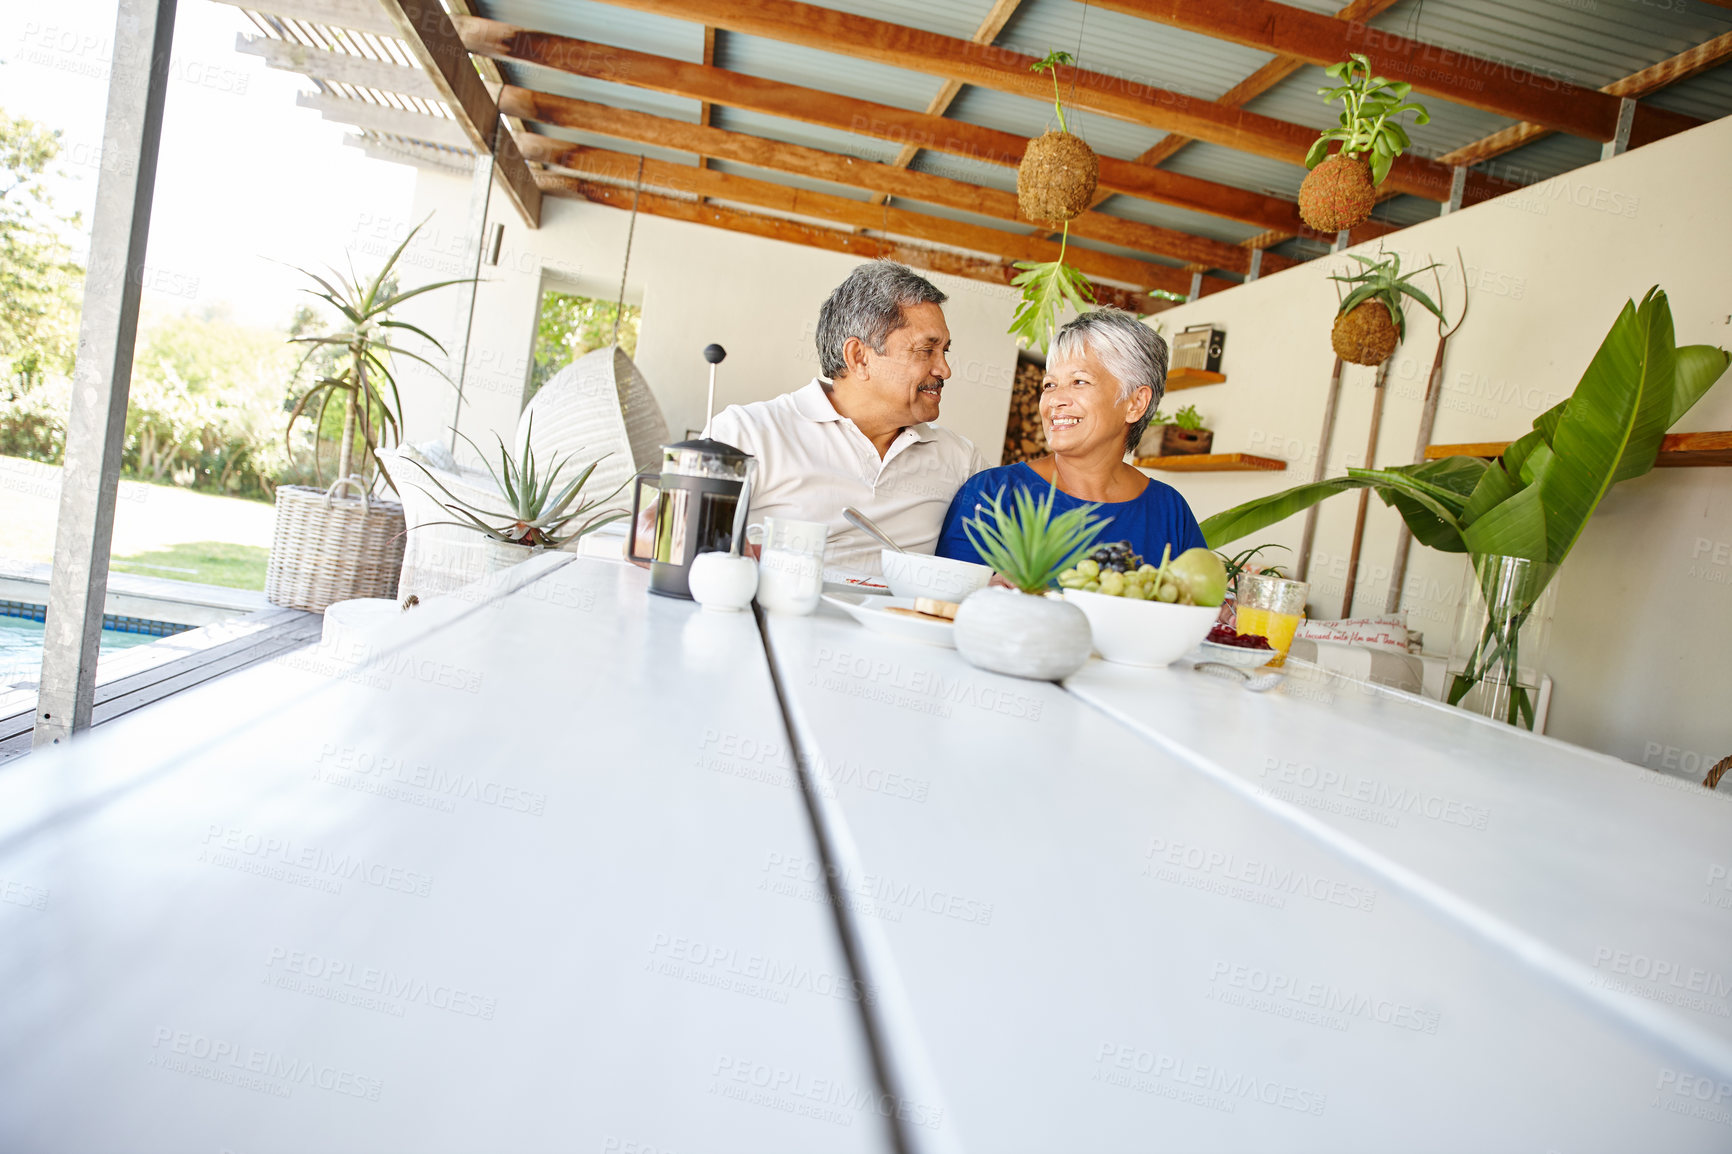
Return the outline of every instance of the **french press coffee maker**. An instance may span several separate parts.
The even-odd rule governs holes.
[[[689,571],[692,560],[702,552],[735,550],[737,541],[743,545],[755,457],[725,443],[705,437],[662,446],[664,458],[661,470],[641,473],[635,477],[627,557],[638,557],[637,523],[644,488],[653,482],[658,489],[651,567],[650,591],[663,595],[690,599]]]

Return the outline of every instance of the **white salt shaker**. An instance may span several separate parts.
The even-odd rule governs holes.
[[[708,611],[740,612],[751,603],[758,586],[757,564],[749,557],[716,551],[697,554],[691,563],[688,576],[689,589],[694,600]]]

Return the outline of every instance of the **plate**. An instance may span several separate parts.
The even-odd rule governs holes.
[[[939,647],[955,648],[953,623],[886,611],[892,608],[912,610],[914,599],[855,593],[824,594],[823,599],[849,615],[866,628],[877,633]]]
[[[1205,660],[1243,669],[1255,668],[1266,664],[1278,655],[1273,649],[1251,649],[1203,641],[1197,646]]]

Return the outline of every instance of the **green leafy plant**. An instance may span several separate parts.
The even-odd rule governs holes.
[[[577,476],[556,491],[560,474],[575,457],[557,458],[545,472],[529,444],[534,422],[532,416],[520,457],[513,460],[498,434],[501,469],[496,473],[484,454],[482,460],[507,506],[504,511],[491,509],[453,494],[428,468],[413,461],[452,502],[438,502],[459,520],[432,523],[472,527],[493,540],[539,548],[558,549],[600,527],[630,515],[622,511],[601,513],[579,520],[625,488],[623,484],[612,493],[575,504],[601,458],[585,467]],[[479,455],[480,448],[464,436]],[[574,531],[565,531],[577,521]]]
[[[1043,58],[1029,67],[1031,71],[1037,73],[1051,73],[1053,83],[1055,112],[1061,131],[1068,131],[1061,100],[1058,71],[1059,66],[1074,66],[1075,58],[1071,53],[1061,50],[1052,50]]]
[[[1200,528],[1213,548],[1270,526],[1339,492],[1370,487],[1401,515],[1419,542],[1442,551],[1471,554],[1482,581],[1490,568],[1483,559],[1503,555],[1533,561],[1511,615],[1491,619],[1465,670],[1451,685],[1449,701],[1458,703],[1488,671],[1500,666],[1514,671],[1520,627],[1613,484],[1647,473],[1653,466],[1664,435],[1724,373],[1732,359],[1726,350],[1706,345],[1676,346],[1668,297],[1656,286],[1638,304],[1627,302],[1569,398],[1538,416],[1529,432],[1508,446],[1496,460],[1456,456],[1409,466],[1348,470],[1347,476],[1308,484],[1250,501],[1204,520]],[[1532,722],[1532,703],[1520,689],[1511,697],[1509,720]]]
[[[1158,426],[1171,424],[1188,431],[1197,431],[1205,428],[1204,419],[1193,404],[1185,406],[1170,416],[1157,409],[1149,424]]]
[[[1010,510],[1004,509],[1002,492],[987,500],[985,513],[963,520],[964,533],[984,561],[1016,588],[1027,594],[1041,594],[1055,584],[1059,573],[1088,553],[1111,518],[1092,517],[1100,506],[1091,503],[1054,515],[1055,487],[1037,500],[1025,488],[1016,489]]]
[[[1329,279],[1352,287],[1338,308],[1338,315],[1349,313],[1359,305],[1368,301],[1378,301],[1385,305],[1398,336],[1404,336],[1403,295],[1413,298],[1441,321],[1447,321],[1439,306],[1418,287],[1410,283],[1413,278],[1438,267],[1437,261],[1406,274],[1401,274],[1399,253],[1390,253],[1381,259],[1375,259],[1356,253],[1347,253],[1350,258],[1359,262],[1362,267],[1359,272],[1346,275],[1332,274]]]
[[[1236,554],[1228,555],[1225,551],[1217,550],[1226,568],[1228,585],[1232,586],[1241,572],[1254,562],[1257,554],[1267,549],[1278,549],[1289,551],[1287,547],[1270,543],[1249,548]],[[1279,566],[1263,566],[1260,571],[1275,576],[1282,576]]]
[[[1381,184],[1395,159],[1412,143],[1399,118],[1412,112],[1415,126],[1429,123],[1429,112],[1420,104],[1406,100],[1413,86],[1374,75],[1367,55],[1354,53],[1348,60],[1327,67],[1326,74],[1342,83],[1316,90],[1328,103],[1343,102],[1339,126],[1322,132],[1305,157],[1305,167],[1313,170],[1325,159],[1330,141],[1341,141],[1340,155],[1368,158],[1373,184]]]
[[[338,447],[337,477],[345,477],[356,471],[354,456],[357,434],[360,439],[360,469],[365,471],[369,458],[390,487],[396,486],[376,453],[399,438],[402,425],[401,399],[387,357],[403,356],[419,362],[445,378],[446,374],[437,365],[395,343],[395,333],[416,334],[444,355],[444,347],[429,334],[408,322],[392,319],[392,311],[413,298],[452,285],[474,283],[474,277],[438,281],[399,292],[393,272],[403,252],[426,221],[409,232],[372,278],[364,283],[351,269],[346,280],[332,269],[330,279],[304,269],[296,269],[318,286],[303,290],[330,305],[341,317],[336,329],[324,334],[292,337],[290,343],[308,346],[295,375],[322,350],[335,350],[341,355],[334,372],[320,377],[296,399],[285,430],[285,445],[289,445],[295,423],[305,412],[313,415],[315,476],[321,484],[324,476],[318,464],[318,431],[324,428],[324,413],[334,399],[342,397],[344,420]]]

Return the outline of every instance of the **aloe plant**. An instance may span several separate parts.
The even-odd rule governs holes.
[[[555,459],[550,469],[538,462],[529,441],[534,427],[531,416],[520,458],[514,461],[498,434],[501,469],[496,473],[484,454],[481,459],[507,506],[504,511],[490,509],[453,494],[427,467],[413,461],[452,502],[438,502],[460,520],[432,522],[474,528],[493,540],[539,548],[558,549],[604,525],[628,516],[624,511],[597,514],[582,522],[573,533],[563,530],[624,489],[624,483],[612,493],[573,505],[602,458],[598,458],[555,493],[560,474],[576,454]],[[480,455],[480,450],[468,436],[460,434]]]
[[[296,268],[319,287],[304,290],[334,308],[343,320],[334,331],[320,335],[291,338],[290,342],[308,346],[294,376],[322,349],[339,349],[346,359],[334,375],[321,377],[296,399],[285,429],[285,444],[289,446],[295,424],[304,413],[313,413],[315,439],[313,456],[315,477],[324,481],[318,458],[317,430],[322,429],[325,413],[333,399],[342,397],[344,420],[338,451],[338,478],[349,476],[355,467],[353,456],[357,431],[361,435],[361,470],[370,457],[387,484],[395,489],[394,481],[376,453],[399,438],[402,425],[401,401],[387,356],[402,356],[419,362],[445,378],[442,368],[393,342],[389,329],[413,334],[425,340],[444,356],[445,348],[429,334],[408,322],[392,319],[392,311],[414,297],[453,285],[473,283],[475,277],[438,281],[399,292],[395,287],[394,270],[400,257],[426,220],[412,229],[371,279],[364,282],[351,269],[346,281],[332,269],[330,279],[302,268]]]
[[[986,500],[987,510],[963,521],[964,533],[984,562],[1023,593],[1041,594],[1055,584],[1058,574],[1088,553],[1111,518],[1092,517],[1100,506],[1088,503],[1054,516],[1055,487],[1038,500],[1025,488],[1017,487],[1010,510],[1004,509],[1002,492]]]
[[[1399,512],[1419,542],[1442,551],[1473,554],[1476,573],[1485,573],[1484,557],[1507,556],[1538,563],[1517,593],[1518,606],[1505,622],[1493,618],[1462,675],[1451,685],[1450,702],[1459,701],[1495,662],[1514,663],[1516,636],[1534,604],[1583,532],[1598,505],[1613,484],[1646,473],[1653,467],[1663,437],[1726,371],[1732,355],[1708,344],[1677,347],[1667,295],[1656,286],[1638,304],[1628,301],[1569,398],[1537,417],[1529,431],[1493,460],[1456,456],[1414,465],[1375,469],[1348,469],[1347,476],[1308,484],[1247,502],[1202,521],[1204,537],[1215,548],[1285,519],[1341,491],[1370,487]],[[1531,705],[1521,693],[1510,704],[1531,722]]]

